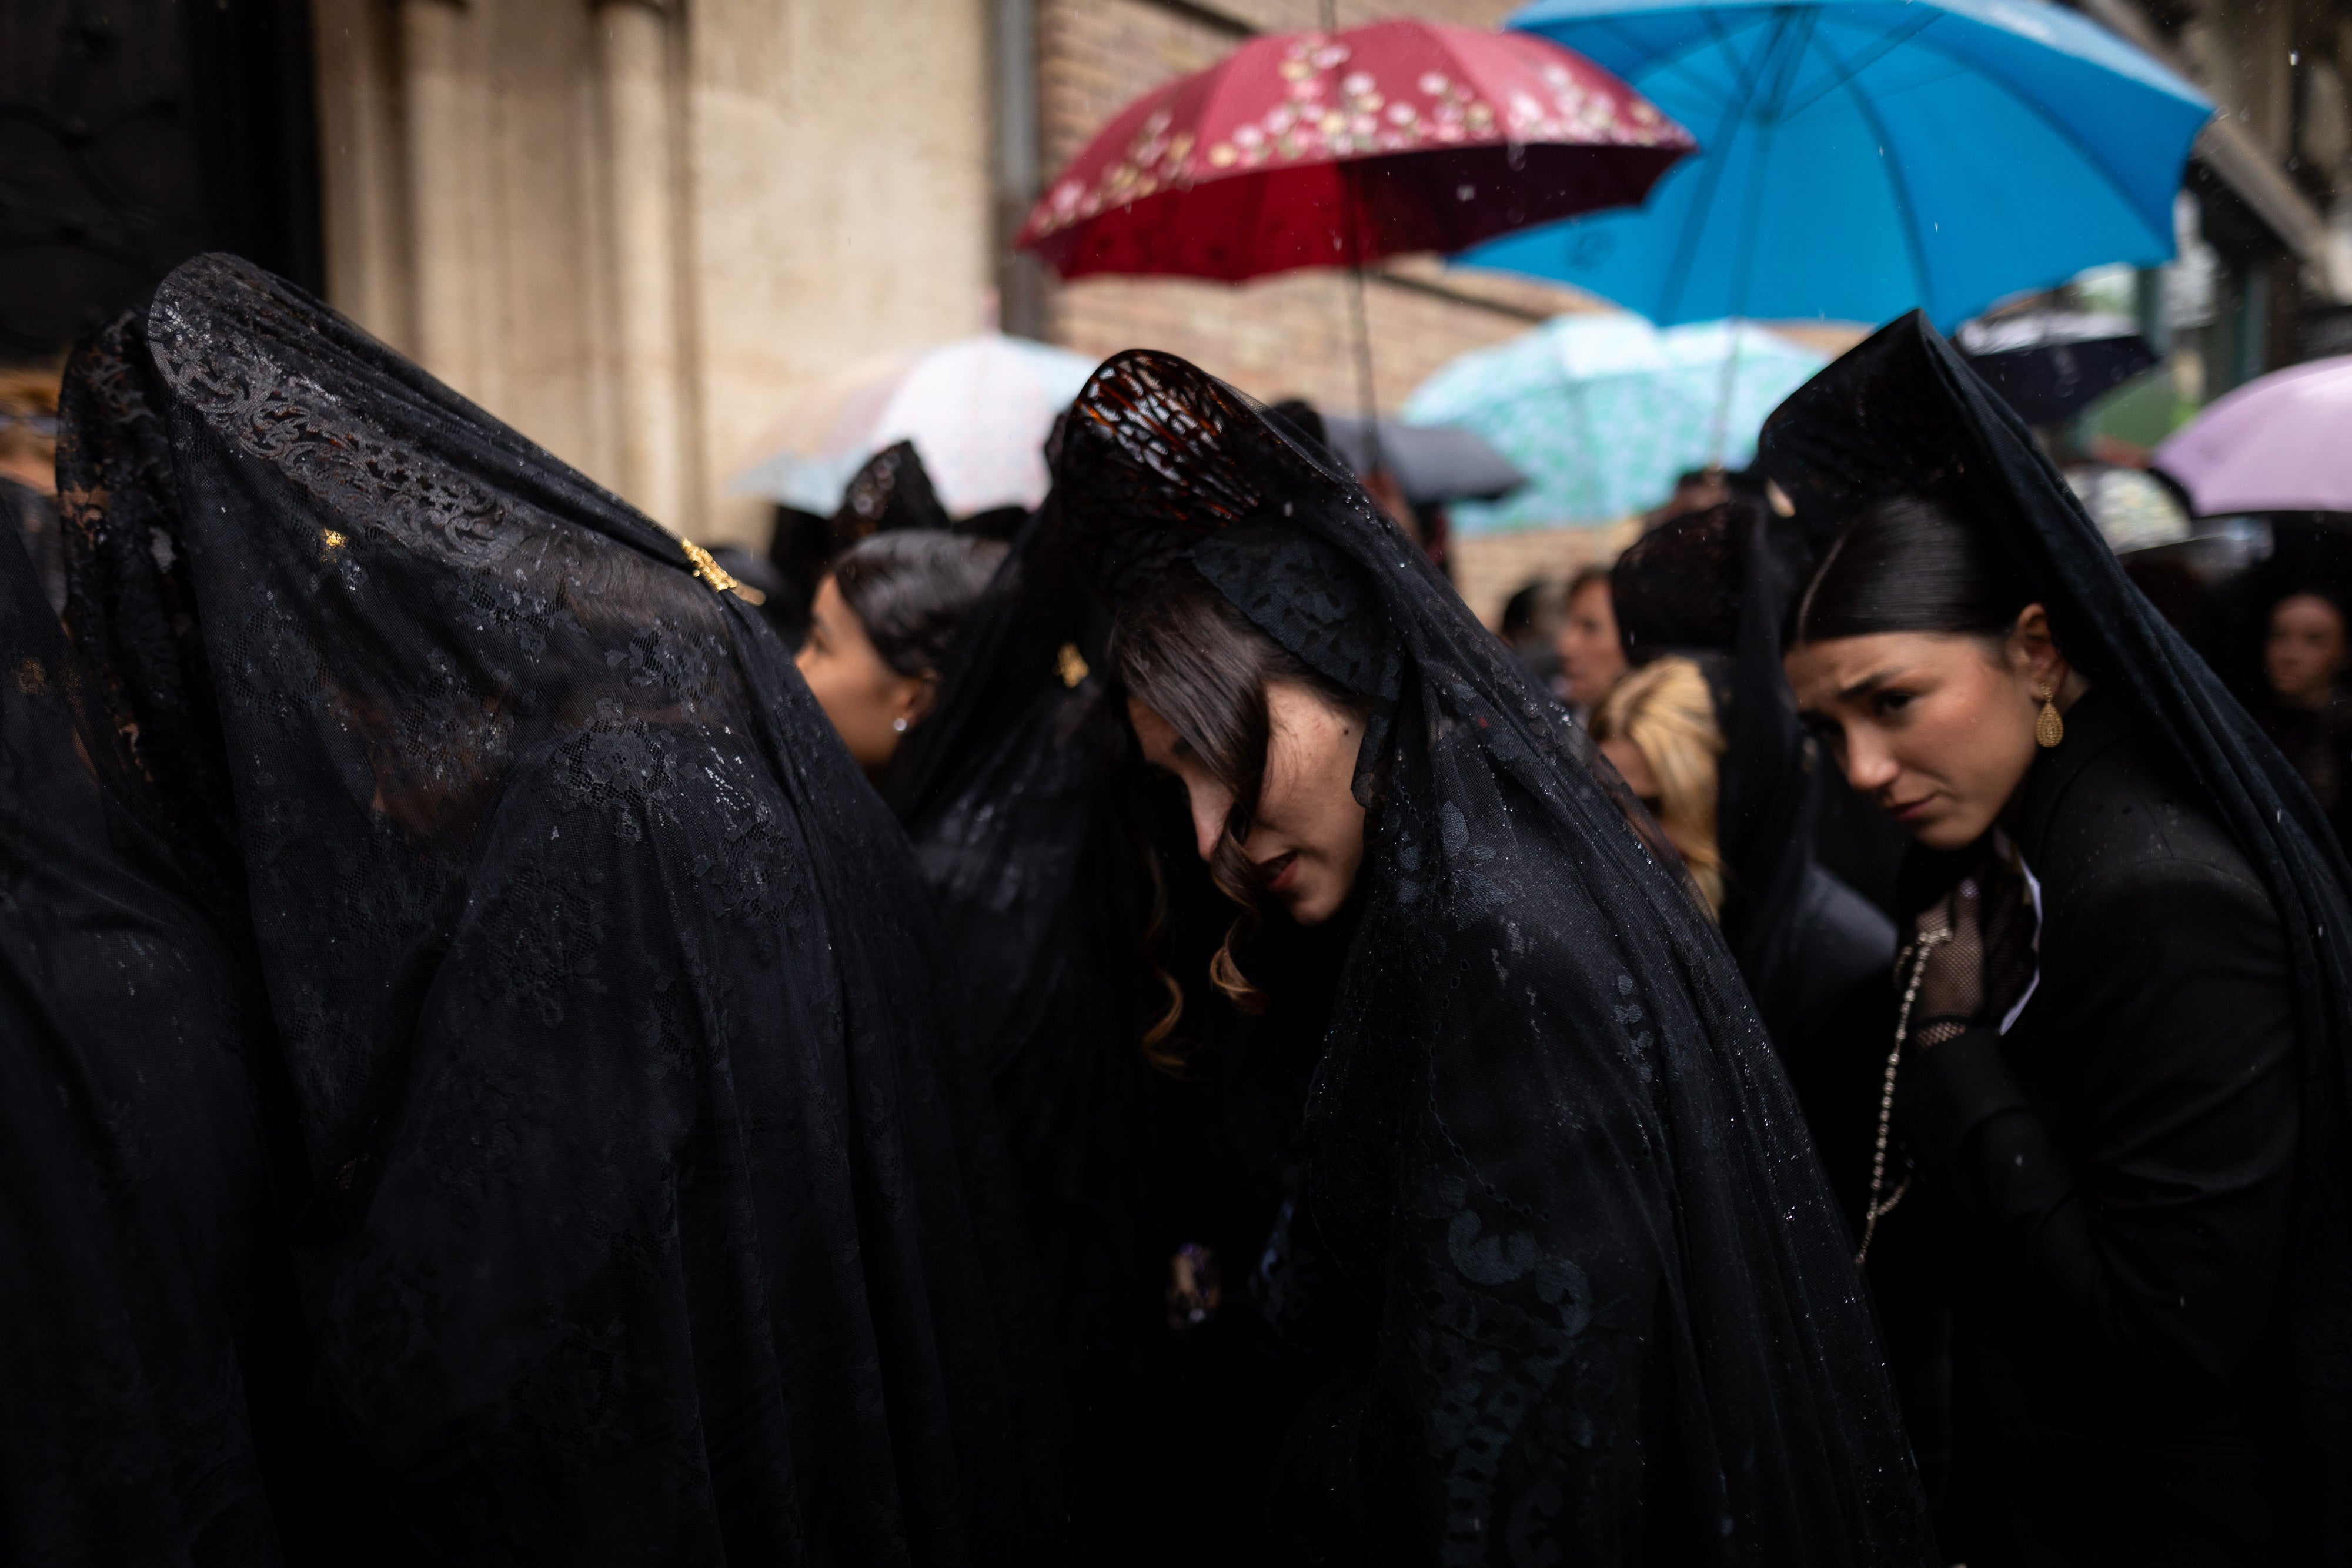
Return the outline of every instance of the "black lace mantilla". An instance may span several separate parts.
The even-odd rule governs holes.
[[[1197,570],[1262,630],[1343,688],[1371,697],[1394,698],[1394,671],[1383,656],[1388,643],[1378,603],[1358,569],[1339,550],[1276,517],[1258,517],[1202,538],[1189,553]]]
[[[1114,605],[1231,525],[1293,530],[1313,543],[1272,552],[1278,586],[1244,580],[1245,598],[1297,595],[1250,614],[1304,657],[1337,622],[1378,649],[1389,701],[1364,738],[1358,792],[1372,802],[1352,939],[1307,1105],[1308,1191],[1320,1239],[1379,1324],[1376,1352],[1317,1397],[1294,1429],[1273,1504],[1278,1538],[1302,1560],[1381,1563],[1674,1561],[1766,1564],[1923,1564],[1933,1560],[1925,1509],[1843,1230],[1788,1088],[1719,935],[1631,825],[1622,784],[1559,708],[1393,526],[1224,385],[1172,356],[1134,351],[1099,368],[1072,415],[1057,479],[1074,548]],[[1360,583],[1368,617],[1330,588]]]
[[[212,256],[173,273],[144,322],[154,372],[130,404],[88,404],[68,440],[103,454],[150,414],[169,437],[169,484],[152,465],[80,504],[88,580],[187,603],[154,654],[213,692],[257,962],[281,1045],[310,1189],[292,1254],[311,1367],[309,1407],[354,1496],[353,1549],[454,1561],[1026,1563],[1057,1558],[1064,1530],[1056,1393],[1021,1261],[1017,1208],[923,888],[905,843],[756,612],[705,578],[675,538],[299,292],[236,260]],[[96,637],[110,682],[146,701],[120,637]],[[173,559],[144,547],[176,512]]]
[[[2310,1474],[2316,1481],[2317,1562],[2352,1562],[2352,867],[2308,788],[2195,652],[2130,581],[2076,497],[2031,433],[1918,311],[1884,328],[1790,397],[1766,423],[1759,455],[1816,537],[1826,537],[1869,503],[1900,493],[1939,495],[1979,527],[1995,556],[2043,601],[2069,663],[2128,709],[2138,730],[2179,764],[2259,873],[2288,940],[2298,1003],[2302,1090],[2295,1243],[2284,1297]]]

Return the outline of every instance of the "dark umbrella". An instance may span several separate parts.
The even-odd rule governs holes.
[[[2105,392],[2159,362],[2131,320],[2122,316],[2041,308],[1995,319],[1978,319],[1961,326],[1956,341],[1972,366],[2030,425],[2047,425],[2069,420]]]
[[[1478,433],[1459,425],[1412,425],[1383,419],[1378,422],[1376,443],[1360,417],[1324,414],[1324,441],[1361,478],[1377,466],[1385,466],[1399,483],[1408,500],[1418,506],[1467,499],[1497,500],[1527,484],[1528,478]]]

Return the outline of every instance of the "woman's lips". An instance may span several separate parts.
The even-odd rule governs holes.
[[[1281,895],[1290,890],[1297,881],[1298,862],[1297,852],[1292,852],[1261,862],[1260,870],[1269,892]]]
[[[1899,822],[1916,820],[1932,804],[1933,796],[1921,798],[1911,802],[1891,805],[1887,809],[1888,814]]]

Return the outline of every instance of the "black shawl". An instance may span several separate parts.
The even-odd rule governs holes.
[[[1759,1012],[1782,1052],[1801,1052],[1822,1011],[1867,978],[1883,977],[1895,955],[1895,932],[1886,917],[1816,861],[1815,841],[1830,777],[1799,720],[1780,661],[1780,630],[1811,554],[1792,521],[1778,517],[1761,500],[1742,497],[1667,523],[1629,546],[1611,571],[1611,588],[1622,638],[1635,664],[1674,653],[1696,657],[1707,673],[1727,747],[1719,764],[1717,833],[1727,874],[1721,925]]]
[[[2322,1484],[2318,1526],[2328,1563],[2352,1559],[2352,1146],[2347,1146],[2347,1107],[2352,1090],[2344,1041],[2352,1031],[2352,915],[2346,861],[2309,789],[2253,720],[2128,579],[2065,481],[2004,402],[1916,312],[1883,329],[1793,394],[1766,423],[1760,459],[1820,533],[1874,500],[1895,493],[1935,494],[1954,501],[2047,608],[2063,651],[2095,687],[2127,704],[2142,735],[2179,761],[2263,880],[2288,940],[2297,989],[2303,1091],[2295,1240],[2289,1283],[2292,1346],[2313,1470]]]
[[[272,1480],[289,1511],[320,1503],[297,1416],[301,1362],[284,1247],[291,1142],[273,1134],[273,1111],[283,1108],[260,1005],[243,966],[141,812],[139,791],[13,528],[0,529],[0,1560],[30,1564],[272,1564],[299,1554],[304,1532],[272,1509]]]
[[[201,256],[165,280],[145,324],[172,493],[143,514],[178,537],[83,564],[116,602],[180,601],[178,667],[202,667],[218,714],[252,939],[284,1052],[310,1190],[293,1252],[315,1363],[311,1405],[369,1497],[353,1531],[383,1557],[489,1562],[1022,1563],[1055,1558],[1062,1521],[1055,1392],[1033,1325],[1012,1197],[980,1081],[940,979],[949,962],[902,836],[857,773],[774,635],[707,559],[297,290],[232,257]],[[151,570],[172,592],[130,591]]]
[[[913,443],[903,440],[874,455],[851,479],[831,523],[832,549],[838,552],[877,532],[908,529],[947,529],[951,523]]]
[[[1289,1549],[1331,1562],[1705,1562],[1728,1563],[1927,1563],[1927,1517],[1849,1247],[1786,1083],[1718,934],[1629,824],[1622,789],[1569,719],[1357,486],[1299,448],[1236,392],[1174,357],[1130,351],[1099,368],[1073,413],[1059,474],[1064,517],[1100,591],[1118,603],[1187,556],[1262,628],[1372,704],[1356,787],[1370,809],[1358,923],[1308,1106],[1312,1207],[1322,1239],[1380,1319],[1372,1364],[1325,1391],[1295,1428],[1275,1503],[1276,1531]]]
[[[1162,1000],[1144,956],[1154,904],[1128,810],[1135,768],[1117,742],[1125,726],[1100,664],[1108,624],[1063,552],[1058,530],[1043,516],[1025,525],[982,599],[960,627],[933,712],[911,734],[894,767],[887,795],[904,824],[964,977],[973,1032],[986,1062],[1072,1397],[1080,1466],[1097,1552],[1123,1550],[1163,1527],[1138,1446],[1171,1414],[1147,1389],[1152,1358],[1167,1337],[1161,1297],[1169,1248],[1154,1160],[1164,1092],[1144,1054],[1143,1034]]]

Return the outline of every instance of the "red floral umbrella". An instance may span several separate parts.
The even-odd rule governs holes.
[[[1074,161],[1032,212],[1017,243],[1045,257],[1066,278],[1097,273],[1179,275],[1235,281],[1306,266],[1359,266],[1406,252],[1454,252],[1506,232],[1611,206],[1638,204],[1666,169],[1696,148],[1691,136],[1624,83],[1581,57],[1529,34],[1492,34],[1403,18],[1351,29],[1253,38],[1216,66],[1162,86],[1127,107]]]

